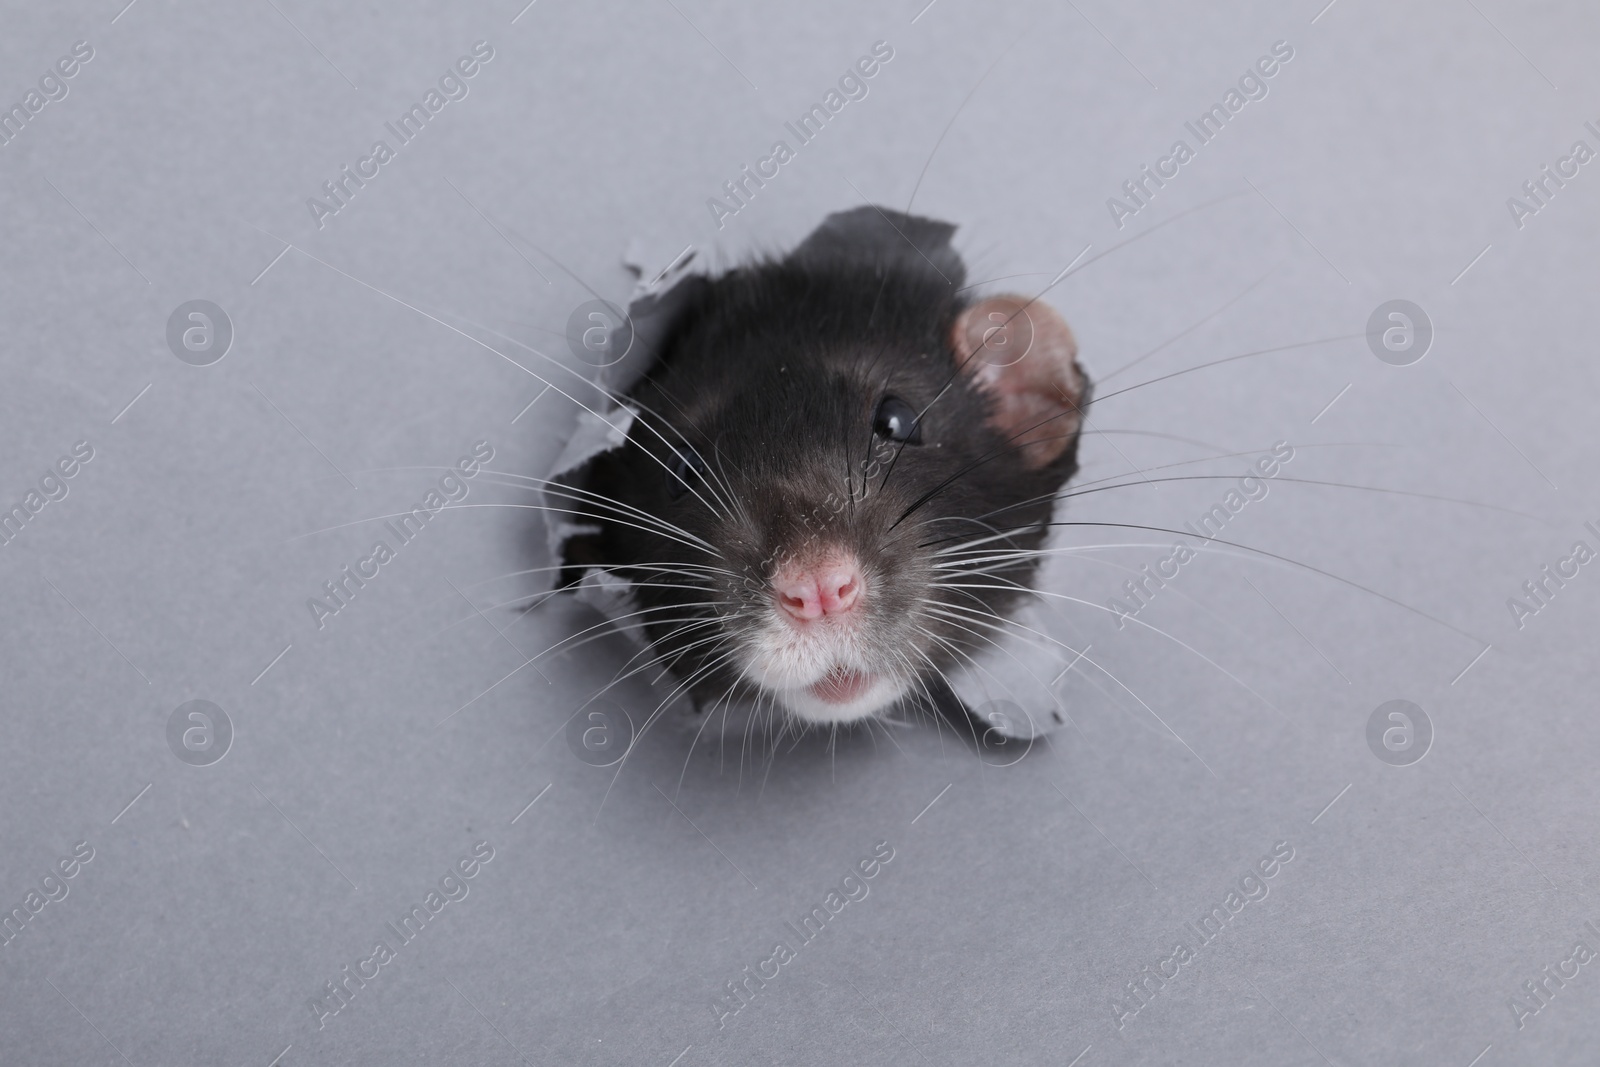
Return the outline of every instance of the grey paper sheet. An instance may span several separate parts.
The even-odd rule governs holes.
[[[1582,3],[978,4],[491,3],[65,2],[0,12],[0,340],[0,670],[0,1064],[162,1064],[1351,1064],[1538,1065],[1593,1062],[1600,983],[1594,775],[1600,519],[1593,314],[1600,217],[1600,20]],[[635,650],[581,602],[538,599],[550,557],[534,485],[568,445],[599,369],[583,334],[635,292],[631,261],[668,278],[793,248],[828,215],[866,202],[947,220],[980,291],[1040,293],[1071,322],[1095,387],[1062,562],[1049,577],[1070,655],[1050,682],[1068,721],[1024,750],[984,744],[913,712],[871,729],[782,739],[666,716],[635,738],[661,698],[642,675],[606,688]]]

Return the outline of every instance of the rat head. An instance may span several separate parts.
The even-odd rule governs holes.
[[[565,542],[569,580],[591,565],[630,579],[638,610],[661,662],[703,703],[747,694],[812,724],[849,722],[883,711],[951,666],[962,665],[998,634],[1007,607],[1024,594],[1057,492],[1072,474],[1086,388],[1069,327],[1050,307],[1012,295],[963,302],[961,262],[936,239],[950,228],[898,215],[901,226],[936,249],[937,261],[880,244],[817,247],[816,236],[783,261],[743,268],[699,285],[677,315],[655,366],[627,399],[637,413],[625,445],[596,457],[575,482],[590,531]]]

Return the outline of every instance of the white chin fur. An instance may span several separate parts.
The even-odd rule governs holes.
[[[797,719],[811,724],[832,725],[861,721],[889,708],[903,695],[904,687],[897,679],[880,675],[874,679],[870,687],[854,699],[844,702],[823,701],[806,689],[771,690],[771,694]]]
[[[902,697],[908,685],[893,672],[870,669],[862,653],[858,625],[812,627],[801,635],[773,613],[755,633],[745,656],[744,676],[801,722],[820,725],[832,725],[860,721],[888,709]],[[869,687],[852,699],[838,702],[823,700],[809,689],[836,668],[850,669],[873,677]]]

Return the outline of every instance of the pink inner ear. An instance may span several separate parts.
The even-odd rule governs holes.
[[[1052,307],[1011,294],[986,299],[965,310],[953,325],[951,341],[960,369],[994,400],[989,423],[1019,446],[1021,458],[1030,467],[1043,467],[1058,458],[1076,437],[1082,422],[1080,408],[1086,382],[1075,361],[1077,345],[1069,326]]]

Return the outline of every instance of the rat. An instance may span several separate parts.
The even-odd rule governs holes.
[[[624,442],[566,475],[561,494],[581,525],[561,546],[559,585],[571,587],[592,567],[625,578],[654,656],[700,707],[747,698],[798,723],[824,725],[866,721],[918,697],[935,698],[946,671],[972,663],[1029,590],[1058,494],[1076,472],[1078,443],[1090,389],[1071,329],[1054,308],[1018,295],[968,296],[965,264],[949,243],[954,225],[869,205],[834,215],[785,257],[762,259],[711,278],[693,275],[663,331],[652,366],[620,399],[635,413]]]

